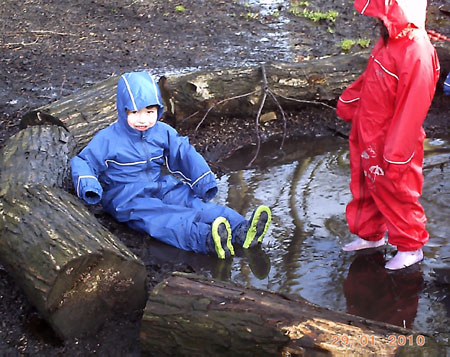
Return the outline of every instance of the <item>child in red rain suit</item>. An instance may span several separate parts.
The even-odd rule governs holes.
[[[423,208],[418,200],[421,194],[423,181],[422,169],[424,132],[422,125],[433,98],[439,74],[439,62],[434,48],[430,42],[425,29],[426,0],[355,0],[354,7],[362,14],[378,18],[383,23],[382,35],[372,52],[366,69],[362,75],[341,94],[337,107],[337,114],[346,121],[353,123],[349,141],[350,150],[351,178],[350,186],[353,198],[345,210],[350,231],[360,237],[344,246],[343,250],[351,251],[382,246],[387,230],[389,243],[398,247],[397,254],[385,264],[387,269],[396,270],[415,264],[423,259],[422,246],[430,239],[425,227],[426,217]]]

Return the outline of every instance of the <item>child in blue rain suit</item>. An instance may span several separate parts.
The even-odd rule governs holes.
[[[117,101],[118,121],[98,132],[87,146],[71,160],[72,176],[77,195],[89,204],[95,204],[101,201],[104,210],[121,222],[125,222],[134,229],[145,232],[161,241],[184,250],[217,255],[221,260],[234,254],[233,243],[248,248],[261,241],[269,226],[271,218],[270,209],[266,206],[257,206],[249,222],[233,209],[209,202],[217,193],[216,179],[205,160],[189,143],[187,137],[180,137],[175,129],[159,120],[164,110],[158,85],[149,73],[145,72],[125,73],[120,77],[117,88]],[[171,174],[162,176],[161,169],[164,165]]]

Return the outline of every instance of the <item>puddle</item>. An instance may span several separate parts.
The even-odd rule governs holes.
[[[345,206],[351,198],[349,190],[349,158],[346,141],[338,138],[306,138],[287,142],[281,152],[278,143],[271,143],[263,146],[253,168],[244,168],[254,155],[252,150],[241,151],[221,164],[233,170],[219,179],[219,193],[215,201],[232,207],[248,217],[256,206],[265,203],[273,209],[273,223],[260,250],[237,250],[237,255],[232,261],[226,262],[152,243],[152,254],[173,262],[185,262],[219,279],[230,280],[242,285],[297,295],[324,307],[406,327],[437,336],[441,341],[449,345],[450,329],[450,285],[440,283],[450,278],[450,249],[447,243],[447,234],[450,230],[450,141],[439,139],[427,140],[424,167],[425,182],[422,201],[429,219],[427,227],[432,238],[424,248],[425,259],[422,264],[397,272],[386,272],[383,264],[396,252],[392,246],[358,254],[342,252],[340,247],[352,239],[347,227],[345,217]]]

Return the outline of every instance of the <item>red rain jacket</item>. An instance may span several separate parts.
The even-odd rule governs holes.
[[[381,37],[370,55],[367,67],[361,76],[342,93],[337,106],[337,114],[345,120],[352,123],[352,130],[350,136],[351,184],[353,199],[347,207],[347,219],[351,232],[369,240],[379,240],[388,229],[390,243],[398,246],[398,250],[407,251],[420,249],[429,238],[425,228],[426,219],[423,209],[418,200],[421,194],[423,180],[422,169],[424,132],[422,126],[433,97],[439,75],[439,62],[435,51],[425,30],[426,0],[356,0],[354,6],[362,14],[379,18],[388,29],[389,38],[386,44]]]

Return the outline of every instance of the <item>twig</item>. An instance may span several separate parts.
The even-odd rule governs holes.
[[[256,117],[256,128],[255,128],[257,139],[257,145],[255,154],[251,161],[247,164],[247,167],[250,167],[256,159],[259,153],[260,147],[260,143],[259,128],[258,130],[259,124],[259,119],[267,97],[267,91],[264,91],[263,97]]]
[[[39,34],[47,34],[58,35],[67,36],[65,35],[74,36],[79,36],[76,34],[66,33],[62,32],[58,32],[47,30],[31,30],[27,32],[29,32]]]
[[[327,104],[321,102],[304,100],[297,99],[284,96],[277,93],[273,93],[276,95],[284,99],[294,101],[301,103],[311,104],[315,104],[322,105],[328,108],[335,110],[335,107],[333,107]]]
[[[7,43],[4,45],[2,45],[2,47],[6,47],[19,46],[28,46],[36,44],[38,42],[38,38],[36,38],[36,40],[32,42],[28,43],[21,42],[11,43]]]
[[[197,126],[196,125],[195,132],[196,132],[206,118],[210,111],[217,106],[223,103],[231,100],[240,98],[248,96],[256,93],[259,90],[255,90],[255,91],[241,95],[236,96],[229,98],[224,99],[214,104],[213,106],[209,107],[207,111]]]
[[[63,88],[66,81],[66,76],[64,73],[63,78],[63,79],[60,90],[59,97],[61,97],[63,92]]]
[[[61,32],[57,32],[49,30],[21,30],[23,31],[4,32],[3,35],[9,36],[14,35],[12,36],[16,36],[19,34],[33,33],[38,34],[50,34],[66,36],[79,36],[78,34]],[[74,26],[80,26],[83,24],[77,24]]]
[[[256,123],[255,128],[257,141],[257,145],[255,154],[251,161],[247,164],[247,167],[250,167],[256,159],[259,153],[260,149],[260,145],[259,126],[259,120],[269,91],[268,88],[267,80],[264,63],[262,63],[261,66],[261,70],[263,78],[264,85],[263,89],[264,93],[261,102],[256,118]]]
[[[280,146],[280,150],[281,150],[284,144],[285,139],[287,130],[287,121],[284,110],[283,109],[279,102],[276,98],[272,90],[269,89],[268,91],[271,97],[274,101],[278,107],[282,115],[283,121],[283,134],[282,141]]]
[[[186,117],[182,119],[181,120],[182,123],[194,116],[200,112],[198,111],[195,112],[187,117]]]

